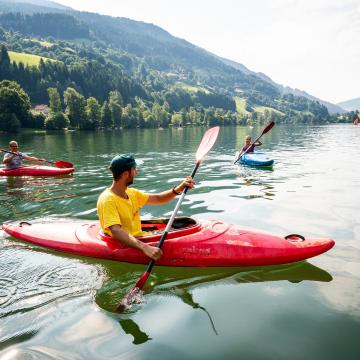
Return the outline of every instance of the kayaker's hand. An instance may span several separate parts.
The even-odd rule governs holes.
[[[161,257],[163,253],[162,250],[157,247],[152,246],[145,244],[143,245],[145,245],[142,250],[145,255],[152,259],[156,261]]]
[[[130,247],[135,248],[141,251],[147,256],[155,261],[159,259],[162,255],[162,250],[157,247],[151,246],[141,241],[123,230],[120,224],[114,224],[109,227],[112,234],[112,238],[118,241],[124,245]]]
[[[186,187],[190,188],[190,189],[194,188],[195,184],[195,182],[190,175],[183,180],[183,181],[177,188],[176,186],[176,190],[181,193]]]

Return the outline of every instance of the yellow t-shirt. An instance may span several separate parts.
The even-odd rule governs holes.
[[[139,209],[143,207],[146,203],[150,195],[136,189],[131,188],[127,188],[126,193],[129,199],[125,199],[115,194],[107,187],[100,195],[97,202],[97,209],[101,227],[105,233],[111,236],[110,226],[117,224],[121,225],[123,230],[135,236],[142,235],[141,223]]]

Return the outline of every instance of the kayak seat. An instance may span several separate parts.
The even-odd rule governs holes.
[[[165,228],[167,224],[169,219],[167,218],[163,218],[159,219],[147,220],[142,220],[142,230],[145,231],[163,231]],[[179,217],[174,219],[171,229],[175,230],[179,230],[195,226],[196,224],[197,226],[197,221],[189,217]]]

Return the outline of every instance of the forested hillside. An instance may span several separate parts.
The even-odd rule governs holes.
[[[176,38],[157,26],[122,18],[117,18],[59,8],[52,8],[28,4],[22,6],[0,0],[0,42],[2,46],[0,58],[0,80],[10,80],[16,82],[28,94],[31,104],[50,104],[49,89],[55,89],[60,97],[60,106],[57,110],[67,116],[71,126],[81,128],[112,127],[159,126],[197,124],[243,124],[247,122],[265,122],[271,119],[281,122],[323,123],[331,120],[326,107],[315,101],[289,94],[282,94],[276,86],[244,68],[227,64],[220,58],[181,39]],[[80,104],[84,114],[77,114],[84,120],[76,120],[69,109],[69,94],[81,98]],[[38,66],[19,61],[21,54],[34,54],[51,60],[40,60]],[[100,108],[94,119],[86,119],[86,105],[89,99]],[[244,105],[244,112],[238,109],[239,98]],[[20,126],[29,126],[19,118]],[[105,120],[109,104],[109,119]],[[17,61],[11,57],[17,54]],[[115,112],[113,104],[119,108]]]

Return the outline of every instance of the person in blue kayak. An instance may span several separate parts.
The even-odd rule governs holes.
[[[353,120],[353,124],[356,125],[358,125],[359,121],[359,114],[357,113],[355,113]]]
[[[245,144],[239,154],[238,157],[239,159],[245,152],[248,153],[253,153],[255,148],[255,147],[259,146],[263,145],[262,144],[259,140],[257,141],[253,144],[251,144],[252,140],[251,136],[247,135],[245,138]]]
[[[41,159],[27,155],[18,151],[19,147],[17,141],[13,140],[9,142],[10,152],[7,152],[1,148],[0,151],[5,152],[6,152],[3,159],[3,163],[7,169],[14,169],[23,166],[22,164],[23,160],[26,160],[38,162],[42,162],[46,161],[45,159]]]
[[[176,195],[180,195],[186,187],[193,188],[195,184],[191,176],[187,177],[178,185],[169,190],[159,193],[148,193],[129,187],[133,182],[137,174],[136,162],[133,156],[128,154],[115,156],[111,161],[109,168],[113,176],[113,181],[111,187],[105,189],[100,195],[97,202],[97,210],[100,223],[103,232],[126,246],[138,249],[151,259],[157,260],[161,257],[162,253],[161,249],[148,245],[135,237],[146,235],[142,230],[139,210],[146,204],[164,204],[174,199]]]

